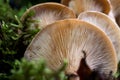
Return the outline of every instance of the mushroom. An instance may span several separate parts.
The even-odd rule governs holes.
[[[51,70],[56,71],[61,67],[64,61],[65,58],[68,62],[67,66],[65,70],[65,74],[69,76],[71,78],[68,80],[73,80],[74,77],[77,80],[79,80],[78,76],[80,76],[80,80],[84,79],[85,80],[81,75],[80,73],[84,73],[80,71],[83,71],[86,73],[86,71],[83,70],[86,70],[87,69],[88,74],[90,74],[92,73],[88,71],[97,71],[101,74],[102,73],[108,74],[112,71],[114,73],[116,72],[117,66],[117,60],[114,48],[110,40],[104,32],[98,28],[86,22],[75,19],[65,19],[67,20],[62,20],[58,21],[46,26],[42,31],[37,33],[37,34],[34,38],[30,44],[27,48],[25,52],[24,57],[29,61],[34,60],[37,62],[38,59],[42,59],[43,58],[46,62],[47,65]]]
[[[119,5],[120,1],[120,0],[110,0],[112,7],[112,12],[115,19],[115,20],[120,27],[120,3]]]
[[[80,20],[82,20],[90,23],[94,25],[99,28],[105,32],[112,42],[115,48],[117,54],[118,60],[119,62],[120,60],[120,30],[117,24],[110,19],[112,18],[110,18],[106,15],[102,13],[98,12],[94,12],[90,11],[92,12],[89,11],[88,12],[84,12],[79,15],[78,18]]]
[[[109,13],[111,6],[110,8],[110,4],[108,0],[61,0],[61,3],[67,6],[73,10],[76,14],[77,15],[78,15],[82,12],[87,11],[99,11],[104,13],[107,14]]]
[[[67,7],[61,4],[52,2],[46,2],[48,3],[44,3],[38,4],[34,6],[33,6],[27,10],[21,18],[21,20],[23,23],[26,22],[27,17],[29,21],[30,20],[34,20],[33,21],[35,20],[37,22],[32,23],[30,26],[31,29],[38,28],[36,29],[41,29],[45,27],[45,26],[54,22],[58,20],[61,20],[71,18],[75,18],[75,16],[74,12]],[[33,11],[34,15],[28,18],[28,16],[30,13],[31,12],[32,13]]]

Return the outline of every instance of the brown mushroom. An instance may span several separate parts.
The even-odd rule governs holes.
[[[68,61],[68,64],[65,70],[65,74],[68,75],[70,75],[71,80],[75,80],[72,78],[79,80],[78,75],[79,75],[81,80],[83,79],[85,80],[80,74],[81,72],[79,71],[84,71],[87,74],[85,70],[93,71],[94,70],[100,72],[98,73],[103,73],[108,74],[112,71],[114,73],[116,72],[117,66],[116,54],[113,46],[111,42],[105,33],[101,30],[93,25],[90,24],[86,22],[75,19],[71,19],[67,20],[64,20],[58,21],[54,23],[49,25],[36,35],[30,44],[25,52],[25,53],[24,57],[28,60],[37,60],[43,58],[44,58],[46,62],[48,67],[54,71],[56,71],[62,66],[64,58],[65,59]],[[90,73],[92,73],[87,71],[89,75]],[[83,68],[87,68],[85,69],[83,70]],[[82,70],[81,68],[82,66]]]
[[[21,18],[22,23],[23,22],[26,22],[26,18],[27,18],[30,20],[36,20],[36,22],[35,22],[30,25],[32,27],[29,27],[33,29],[36,28],[41,29],[45,27],[45,26],[54,22],[58,20],[61,20],[71,18],[75,18],[75,15],[72,10],[71,10],[65,6],[61,4],[58,3],[49,2],[45,3],[37,4],[38,5],[33,6],[27,10]],[[30,12],[34,12],[34,15],[28,18],[29,17],[28,16]]]
[[[117,54],[118,60],[119,62],[120,60],[120,30],[117,24],[113,21],[106,15],[102,13],[98,12],[85,12],[81,13],[78,17],[79,21],[80,20],[86,21],[94,25],[99,28],[105,32],[112,42],[115,48]]]
[[[76,14],[77,15],[78,15],[82,12],[87,11],[99,11],[104,13],[107,14],[109,13],[111,6],[110,8],[110,4],[108,0],[61,0],[61,3],[67,6],[73,10]]]

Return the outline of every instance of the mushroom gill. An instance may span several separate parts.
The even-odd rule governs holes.
[[[31,61],[32,60],[37,60],[42,58],[45,59],[47,65],[51,70],[56,71],[61,67],[64,61],[65,58],[68,62],[67,66],[65,70],[65,74],[69,76],[69,75],[71,76],[69,80],[79,80],[80,77],[80,80],[84,79],[80,74],[84,67],[90,71],[94,71],[94,70],[100,73],[100,74],[103,73],[108,74],[111,72],[115,73],[117,68],[117,60],[114,48],[111,42],[105,33],[101,30],[95,26],[90,24],[86,22],[75,19],[70,19],[68,20],[61,20],[46,26],[43,30],[36,35],[26,50],[24,56],[27,60]],[[81,68],[83,64],[83,68],[81,70],[80,66]],[[87,73],[89,74],[90,73],[91,75],[91,72]],[[78,77],[79,74],[79,79]],[[85,61],[85,65],[84,63]]]
[[[22,23],[23,22],[26,22],[26,18],[27,18],[30,20],[34,20],[37,22],[32,23],[30,26],[31,29],[38,28],[36,29],[41,29],[45,27],[45,26],[54,22],[58,20],[61,20],[71,18],[75,18],[75,15],[72,10],[71,10],[67,7],[61,4],[52,2],[46,2],[48,3],[44,3],[38,4],[29,8],[24,14],[21,18]],[[28,18],[29,13],[32,12],[34,13],[33,16],[32,16]]]
[[[61,3],[67,6],[73,10],[76,14],[78,16],[81,12],[88,11],[97,11],[102,12],[106,14],[108,14],[110,10],[111,9],[110,4],[108,0],[61,0]]]
[[[89,11],[88,12],[84,12],[79,15],[78,18],[80,20],[82,20],[90,23],[94,25],[99,28],[105,32],[112,42],[114,47],[115,47],[116,53],[117,53],[118,61],[120,61],[120,30],[117,24],[111,20],[108,16],[102,13],[98,12],[94,12],[90,11],[92,12]]]

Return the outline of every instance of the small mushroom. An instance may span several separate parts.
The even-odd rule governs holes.
[[[110,0],[112,8],[112,12],[115,19],[115,20],[119,26],[120,28],[120,0]]]
[[[88,12],[84,12],[79,15],[78,18],[80,20],[82,20],[90,23],[94,25],[99,28],[105,32],[112,42],[115,48],[117,54],[118,60],[119,62],[120,60],[120,30],[117,24],[113,21],[106,15],[102,13],[98,12],[94,12],[90,11],[92,12],[89,11]]]
[[[61,3],[67,6],[73,10],[76,14],[77,15],[78,15],[82,12],[87,11],[99,11],[104,13],[107,14],[109,13],[111,6],[110,8],[110,4],[108,0],[61,0]]]
[[[65,74],[69,76],[71,78],[68,80],[79,80],[78,76],[80,76],[80,80],[85,79],[79,74],[82,73],[90,74],[91,72],[88,71],[98,71],[99,73],[103,73],[108,74],[112,71],[114,73],[116,72],[117,66],[117,60],[115,51],[113,46],[110,40],[104,32],[95,26],[90,24],[86,22],[75,19],[70,19],[68,20],[64,20],[58,21],[52,24],[48,25],[40,32],[36,35],[26,50],[24,56],[28,61],[41,59],[44,58],[47,64],[47,65],[51,70],[56,71],[63,65],[64,60],[65,58],[68,62],[67,66],[65,70]],[[85,72],[80,72],[83,71]]]
[[[22,23],[23,22],[26,22],[26,19],[27,17],[29,21],[30,20],[37,21],[35,22],[30,25],[31,27],[29,28],[35,29],[33,28],[37,29],[35,28],[40,29],[41,29],[45,27],[45,26],[54,22],[58,20],[61,20],[71,18],[75,18],[75,16],[74,12],[65,6],[61,4],[57,3],[50,2],[44,3],[38,4],[34,6],[33,6],[27,10],[21,18]],[[33,16],[32,16],[28,18],[29,17],[28,16],[30,12],[33,12],[34,13]]]

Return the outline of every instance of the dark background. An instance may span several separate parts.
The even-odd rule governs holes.
[[[48,2],[58,2],[59,4],[60,0],[10,0],[10,2],[9,2],[12,8],[20,9],[20,8],[29,4],[34,5],[39,3]]]

